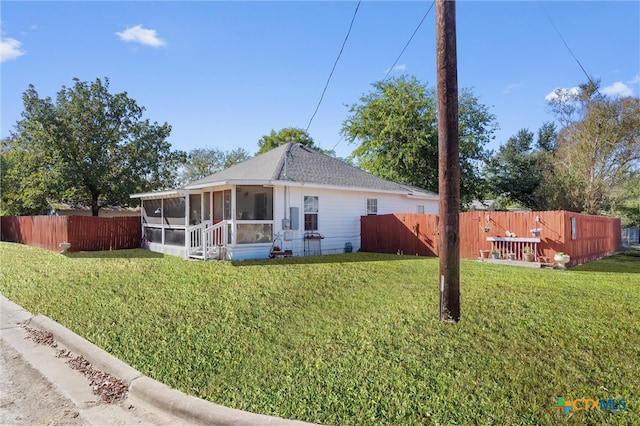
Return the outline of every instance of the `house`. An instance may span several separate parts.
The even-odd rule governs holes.
[[[266,258],[275,253],[295,256],[344,252],[360,249],[360,217],[364,215],[404,212],[437,213],[439,195],[422,189],[381,179],[358,168],[297,143],[288,143],[244,162],[174,190],[134,194],[130,196],[141,200],[145,243],[150,250],[190,258],[211,258],[240,260]]]

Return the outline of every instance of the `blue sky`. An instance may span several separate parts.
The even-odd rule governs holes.
[[[255,154],[258,139],[272,130],[291,126],[306,128],[317,105],[350,24],[357,2],[345,1],[291,2],[160,1],[57,2],[1,1],[1,138],[8,136],[23,110],[21,95],[31,83],[42,97],[53,97],[62,86],[72,86],[74,76],[85,82],[108,76],[112,93],[124,91],[146,109],[144,118],[173,125],[170,141],[174,149],[215,148],[226,150],[241,147]],[[602,91],[613,96],[640,96],[640,1],[507,2],[457,1],[458,87],[469,88],[495,114],[501,128],[490,148],[496,148],[523,127],[534,131],[550,119],[545,98],[557,88],[571,88],[586,81],[586,76],[566,46],[565,42],[592,78],[601,80]],[[355,147],[340,138],[341,125],[348,116],[348,107],[370,92],[372,83],[383,79],[433,2],[427,1],[361,2],[350,35],[318,111],[308,131],[317,144],[345,158]],[[435,87],[435,5],[390,75],[410,74],[431,87]]]

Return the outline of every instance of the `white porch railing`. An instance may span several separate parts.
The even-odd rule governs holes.
[[[209,220],[202,223],[188,228],[186,241],[188,256],[194,258],[199,258],[204,260],[208,260],[213,256],[217,256],[219,260],[225,259],[224,252],[228,239],[228,221],[222,221],[213,225]]]

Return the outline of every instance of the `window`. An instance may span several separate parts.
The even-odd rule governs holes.
[[[163,200],[163,215],[165,223],[172,225],[180,225],[184,226],[186,223],[186,215],[185,208],[186,200],[184,196],[179,198],[169,198]]]
[[[185,229],[174,229],[166,228],[165,231],[165,240],[164,244],[167,245],[184,246],[185,242]]]
[[[367,199],[367,215],[376,215],[378,211],[377,204],[377,199]]]
[[[236,220],[273,220],[273,188],[261,186],[238,186],[236,190]]]
[[[157,243],[162,244],[162,228],[152,228],[146,227],[144,233],[145,231],[145,240],[149,242]]]
[[[143,200],[142,205],[143,215],[143,219],[145,224],[162,224],[162,200],[158,199],[152,199],[150,200]]]
[[[213,192],[213,218],[214,222],[218,222],[224,220],[231,220],[231,190],[224,190],[224,191]]]
[[[204,200],[203,204],[204,208],[203,213],[203,219],[206,220],[210,220],[212,219],[211,214],[211,193],[209,192],[205,192],[204,195]]]
[[[318,212],[319,200],[318,196],[304,196],[304,231],[318,231]]]
[[[151,200],[143,200],[144,236],[146,242],[169,245],[181,246],[185,245],[185,232],[187,213],[185,210],[186,204],[186,197],[176,197],[170,198]],[[200,195],[192,195],[189,200],[194,208],[194,215],[200,213]],[[195,216],[189,215],[192,220]]]
[[[262,224],[258,223],[249,224],[243,223],[239,223],[237,226],[236,240],[238,244],[270,243],[273,241],[273,227],[271,223]]]
[[[189,197],[189,225],[196,225],[201,223],[201,194],[190,194]]]
[[[420,204],[418,205],[417,206],[417,213],[420,214],[424,214],[425,212],[425,206]]]
[[[572,240],[576,240],[577,238],[577,226],[576,217],[572,217],[570,218],[571,232],[571,238]]]

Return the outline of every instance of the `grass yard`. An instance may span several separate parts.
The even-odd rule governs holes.
[[[438,322],[438,259],[360,253],[236,263],[192,262],[139,250],[64,255],[15,244],[0,243],[0,293],[31,311],[49,316],[150,376],[184,392],[238,409],[319,423],[341,425],[470,424],[640,424],[640,259],[634,251],[564,271],[521,268],[461,261],[462,321],[457,325]],[[554,407],[559,398],[626,399],[625,411],[571,411],[566,415]]]

